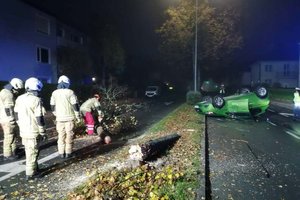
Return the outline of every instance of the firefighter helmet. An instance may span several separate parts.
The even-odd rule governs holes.
[[[25,88],[26,90],[35,91],[41,91],[41,90],[43,86],[42,82],[36,78],[32,77],[28,79],[25,82]]]
[[[59,83],[63,82],[69,84],[70,84],[70,80],[67,76],[63,75],[59,77],[58,82]]]
[[[24,87],[23,82],[21,79],[17,78],[12,78],[14,79],[11,79],[10,83],[15,90],[18,90],[23,88]]]

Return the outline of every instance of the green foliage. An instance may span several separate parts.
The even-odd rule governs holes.
[[[104,114],[104,117],[102,122],[103,128],[107,131],[112,134],[118,134],[122,131],[127,131],[132,129],[136,127],[137,123],[137,119],[134,115],[135,111],[136,111],[132,103],[128,103],[124,101],[120,100],[126,98],[127,93],[128,91],[126,87],[122,87],[118,86],[116,87],[100,88],[102,94],[101,105],[102,110]]]
[[[96,73],[107,77],[108,74],[103,74],[99,69],[105,68],[105,73],[107,72],[113,75],[118,76],[122,74],[124,70],[125,66],[125,51],[121,43],[120,37],[117,29],[113,26],[106,23],[98,23],[103,19],[100,19],[98,15],[94,17],[98,20],[93,20],[92,27],[93,27],[92,36],[93,42],[90,47],[92,50],[92,56],[97,69],[96,68]]]
[[[190,105],[194,105],[201,100],[201,93],[197,91],[189,91],[186,95],[186,102]]]
[[[94,179],[89,181],[87,185],[78,189],[77,192],[79,194],[73,193],[69,194],[68,197],[70,199],[74,199],[79,197],[84,198],[92,199],[96,197],[100,198],[121,199],[150,199],[154,200],[165,199],[169,199],[168,194],[164,194],[159,191],[163,186],[172,185],[178,180],[182,179],[184,174],[176,169],[171,168],[173,167],[168,166],[161,169],[156,169],[147,165],[142,166],[134,169],[126,169],[119,171],[111,171],[103,173],[99,173]],[[174,190],[171,186],[169,189]]]
[[[237,27],[240,17],[237,10],[229,5],[225,5],[220,8],[215,8],[206,1],[200,1],[197,9],[198,41],[198,55],[197,57],[203,69],[208,70],[218,69],[225,67],[224,62],[229,60],[230,56],[237,49],[239,49],[243,41],[240,31]],[[196,12],[194,0],[180,0],[179,4],[175,7],[167,8],[167,19],[158,31],[162,39],[161,50],[167,62],[175,73],[182,77],[186,73],[190,73],[191,69],[186,66],[192,66],[192,53],[194,48]],[[221,61],[224,64],[220,64]]]
[[[2,81],[0,81],[0,87],[1,89],[9,82]]]
[[[57,49],[57,58],[59,67],[57,68],[59,69],[58,73],[68,75],[71,79],[73,83],[79,83],[87,76],[94,73],[90,60],[90,56],[89,56],[87,51],[83,49],[69,47],[61,46]]]
[[[293,89],[274,88],[270,88],[269,91],[270,100],[288,101],[292,102],[294,97],[293,95],[295,90]]]

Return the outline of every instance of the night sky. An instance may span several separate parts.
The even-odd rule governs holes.
[[[56,15],[59,19],[70,23],[83,30],[88,30],[88,21],[94,13],[104,18],[108,19],[112,22],[116,23],[120,31],[127,54],[141,55],[145,56],[157,53],[158,37],[154,31],[164,22],[164,8],[179,1],[177,0],[83,0],[44,0],[42,1],[26,0]],[[242,49],[239,62],[250,63],[260,59],[271,59],[275,60],[284,59],[298,59],[298,42],[300,42],[300,0],[210,0],[221,5],[226,2],[234,4],[239,2],[242,15],[242,19],[241,28],[244,34],[245,42],[244,48]]]

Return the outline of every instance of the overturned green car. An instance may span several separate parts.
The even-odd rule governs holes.
[[[247,89],[243,89],[241,93],[225,97],[221,96],[222,95],[217,95],[212,98],[207,96],[202,98],[204,99],[195,105],[195,109],[198,113],[207,115],[216,116],[221,116],[234,118],[237,117],[255,117],[260,115],[264,113],[268,109],[270,101],[267,89],[265,87],[259,86],[252,93]]]

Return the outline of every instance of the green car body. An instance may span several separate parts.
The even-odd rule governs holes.
[[[264,113],[268,109],[270,101],[267,90],[263,87],[258,87],[255,92],[248,92],[240,94],[223,97],[219,95],[215,96],[213,99],[209,100],[207,99],[196,104],[195,109],[198,113],[203,114],[216,116],[233,117],[241,117],[246,116],[244,117],[258,116]]]

